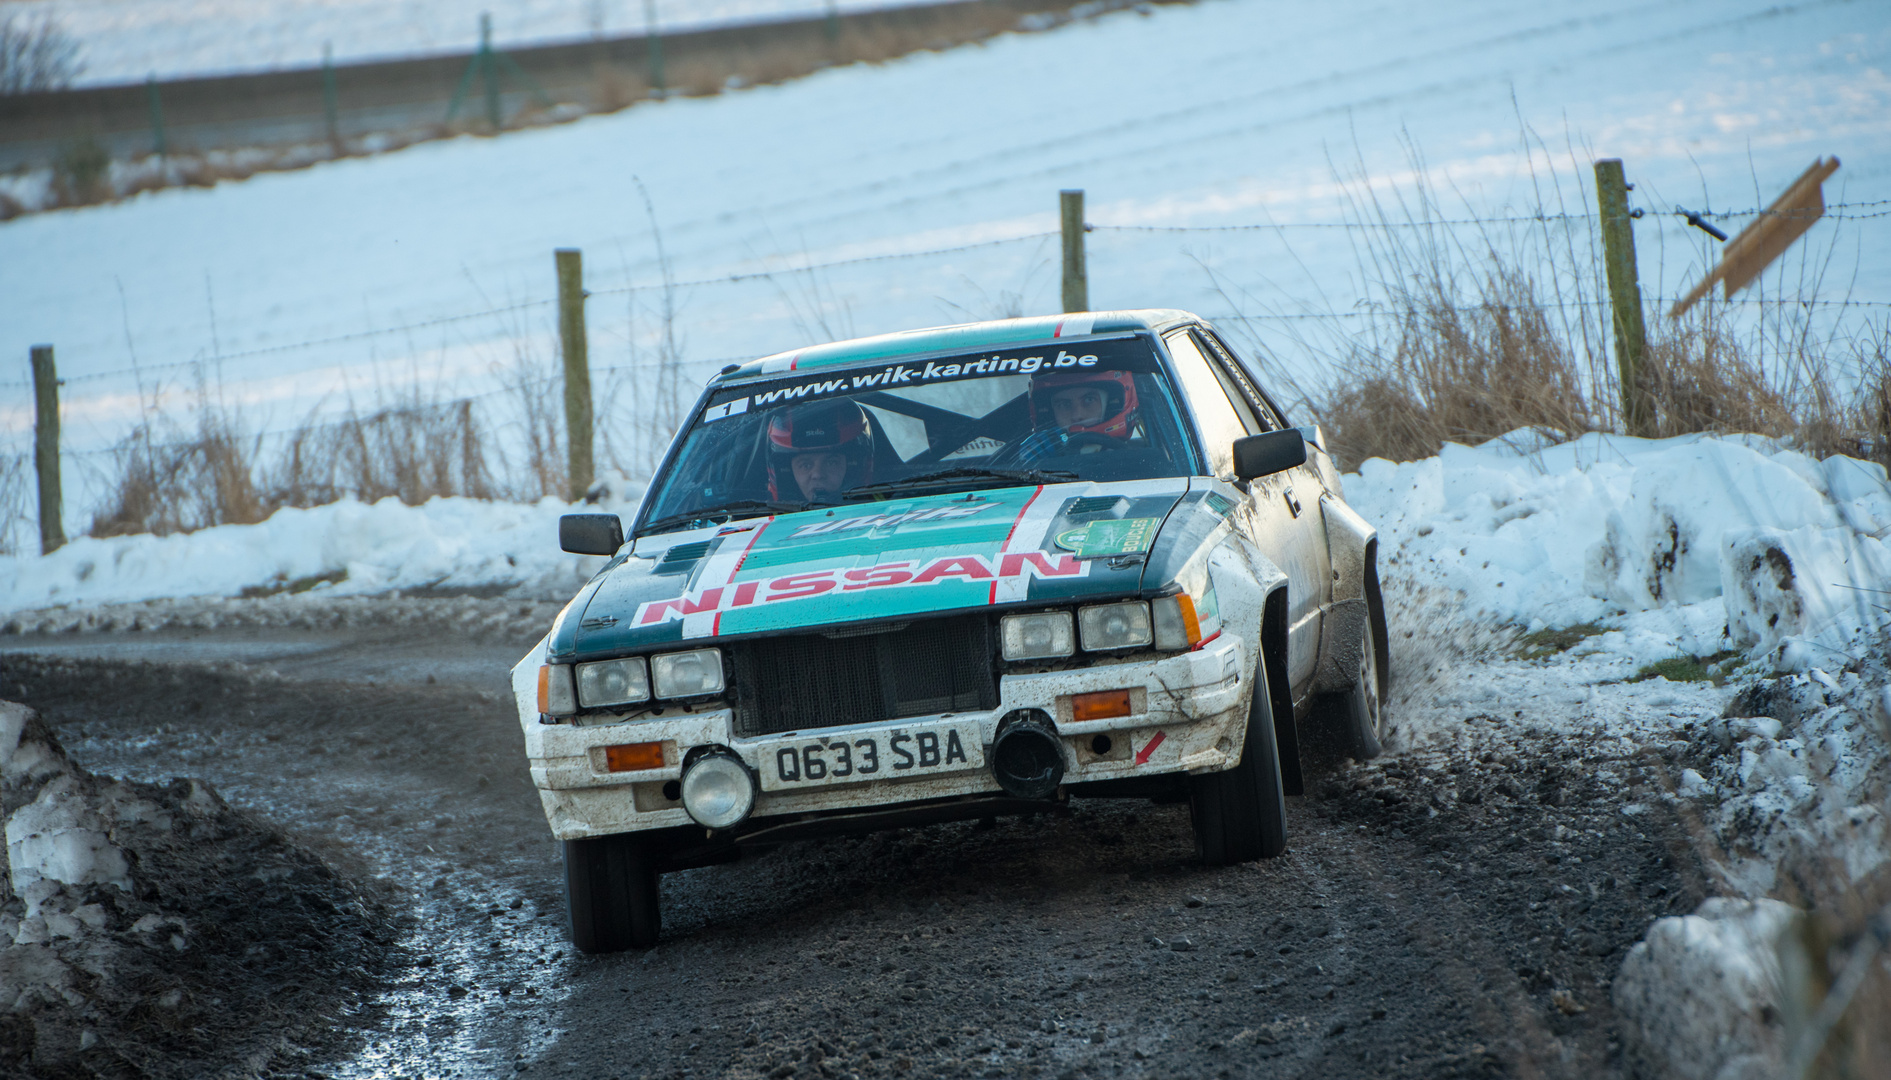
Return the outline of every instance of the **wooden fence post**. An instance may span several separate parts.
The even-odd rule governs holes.
[[[1062,246],[1062,298],[1064,312],[1088,311],[1089,307],[1084,232],[1084,192],[1080,189],[1060,191]]]
[[[52,345],[40,345],[31,347],[30,354],[35,390],[36,420],[35,462],[38,481],[38,507],[42,554],[50,554],[67,542],[63,529],[59,437],[58,383]]]
[[[1644,383],[1646,336],[1633,235],[1623,165],[1620,159],[1600,159],[1595,164],[1600,229],[1603,245],[1624,426],[1628,435],[1653,438],[1655,432],[1653,404]]]
[[[576,249],[556,249],[555,254],[559,296],[559,326],[564,372],[564,394],[567,425],[569,496],[573,503],[583,498],[594,479],[592,398],[588,366],[588,350],[581,252]]]
[[[154,73],[147,78],[147,102],[150,121],[153,132],[155,151],[162,161],[167,158],[168,150],[159,87]]]
[[[644,0],[644,10],[646,18],[646,34],[649,72],[654,96],[662,99],[667,93],[664,66],[663,44],[657,21],[655,0]]]
[[[332,60],[332,44],[325,41],[323,56],[323,83],[324,101],[327,135],[333,152],[339,155],[343,149],[339,132],[337,83]]]
[[[494,133],[501,131],[503,118],[501,109],[499,80],[491,45],[491,21],[489,12],[481,12],[479,59],[484,87],[487,118]]]

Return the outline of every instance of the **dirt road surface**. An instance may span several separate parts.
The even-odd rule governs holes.
[[[526,772],[505,673],[531,642],[499,635],[465,638],[417,625],[356,630],[255,630],[16,635],[0,638],[0,695],[41,709],[75,759],[96,772],[142,779],[198,776],[348,873],[385,880],[408,905],[407,936],[384,958],[395,975],[332,1041],[278,1061],[276,1076],[543,1077],[1597,1077],[1623,1069],[1608,981],[1653,918],[1694,909],[1705,886],[1683,822],[1621,809],[1673,767],[1659,747],[1622,755],[1568,739],[1513,752],[1406,753],[1322,774],[1289,807],[1290,852],[1277,860],[1218,870],[1194,862],[1186,806],[1083,800],[1044,815],[793,844],[748,860],[665,877],[662,942],[648,953],[577,956],[564,935],[560,862]]]

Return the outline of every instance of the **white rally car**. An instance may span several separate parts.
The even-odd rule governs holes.
[[[1347,506],[1316,428],[1296,428],[1211,326],[1182,311],[1083,313],[962,325],[822,345],[729,367],[711,381],[670,448],[627,535],[616,515],[570,514],[560,522],[564,550],[611,556],[513,673],[532,774],[554,835],[564,843],[571,936],[585,952],[649,946],[659,934],[658,873],[735,859],[745,850],[815,836],[1038,810],[1072,796],[1188,799],[1201,858],[1219,864],[1275,856],[1286,848],[1283,795],[1299,794],[1304,746],[1360,758],[1376,755],[1387,648],[1372,526]]]

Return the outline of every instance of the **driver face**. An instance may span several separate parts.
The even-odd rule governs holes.
[[[1051,406],[1054,419],[1059,427],[1068,428],[1075,426],[1094,424],[1102,420],[1107,403],[1106,394],[1100,389],[1088,385],[1057,390],[1051,396]]]
[[[795,455],[791,460],[791,471],[805,501],[826,501],[838,494],[845,479],[847,468],[847,460],[844,454],[837,452],[810,452]]]

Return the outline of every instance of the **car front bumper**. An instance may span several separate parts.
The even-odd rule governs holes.
[[[714,745],[730,749],[754,771],[763,768],[782,747],[855,733],[976,722],[987,760],[1001,719],[1016,709],[1037,709],[1052,717],[1064,755],[1065,784],[1223,770],[1237,763],[1242,752],[1254,662],[1248,643],[1225,632],[1192,652],[1103,661],[1085,668],[1001,676],[998,708],[753,737],[736,736],[732,710],[718,707],[619,722],[543,723],[536,710],[536,652],[515,668],[513,682],[533,778],[554,836],[561,840],[693,825],[680,801],[669,798],[691,748]],[[880,809],[932,799],[1004,794],[989,768],[981,766],[905,780],[880,779],[781,792],[761,791],[749,820],[738,832],[796,815]],[[1130,715],[1082,722],[1072,719],[1073,695],[1126,688],[1132,692]],[[626,772],[609,771],[604,749],[610,745],[662,742],[664,767]]]

